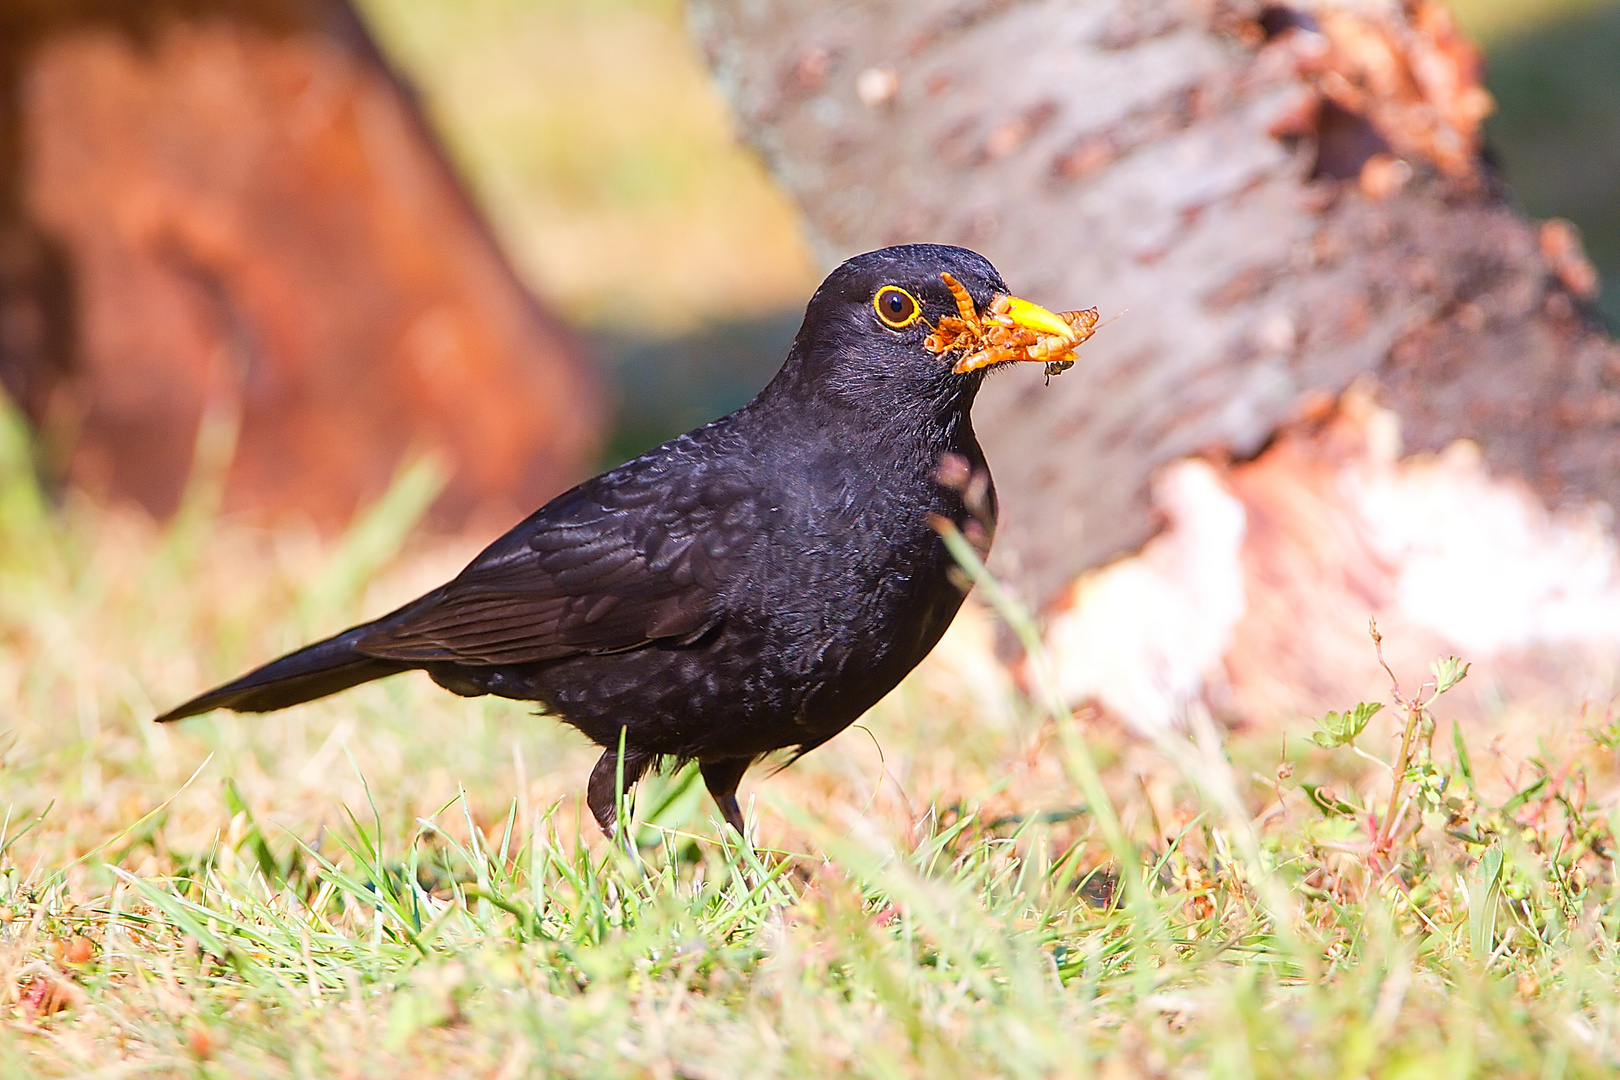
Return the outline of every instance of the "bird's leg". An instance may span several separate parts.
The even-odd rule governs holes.
[[[734,758],[700,762],[700,771],[708,790],[721,812],[725,820],[740,836],[744,834],[744,821],[735,795],[741,779],[751,763],[752,758]]]
[[[610,748],[604,752],[592,770],[587,787],[587,805],[604,833],[612,837],[617,819],[620,769],[620,749]],[[623,751],[622,790],[627,791],[642,777],[651,762],[650,758],[627,749]]]

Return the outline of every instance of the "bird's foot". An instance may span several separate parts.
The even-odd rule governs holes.
[[[700,770],[707,788],[726,822],[741,836],[745,835],[744,821],[736,796],[736,790],[744,773],[752,762],[751,757],[704,762],[700,763]]]
[[[605,750],[592,770],[587,787],[587,805],[605,835],[613,837],[618,823],[618,810],[621,794],[630,791],[643,775],[650,764],[649,758],[629,750],[622,750],[617,749]]]

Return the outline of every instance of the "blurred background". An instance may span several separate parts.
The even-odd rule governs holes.
[[[222,411],[235,448],[226,506],[270,517],[307,515],[328,532],[386,491],[402,459],[430,444],[446,452],[454,479],[434,511],[439,526],[489,531],[573,480],[744,403],[773,372],[823,271],[793,204],[739,139],[675,0],[357,0],[356,7],[310,0],[164,0],[151,4],[12,0],[0,15],[7,89],[0,115],[0,382],[31,423],[43,476],[165,515],[176,507],[205,415]],[[1486,125],[1491,152],[1522,211],[1575,223],[1605,284],[1597,303],[1611,325],[1620,325],[1620,3],[1615,0],[1456,0],[1457,18],[1485,46],[1497,109]],[[198,17],[182,35],[159,30],[163,11]]]
[[[393,60],[415,83],[464,176],[477,193],[525,278],[584,328],[614,379],[618,405],[609,458],[636,452],[746,400],[773,373],[820,273],[791,204],[781,196],[751,150],[737,144],[724,102],[711,87],[709,72],[690,43],[678,0],[361,0],[362,9]],[[1598,301],[1612,327],[1620,325],[1620,3],[1615,0],[1453,0],[1458,20],[1486,48],[1497,111],[1486,123],[1491,148],[1519,206],[1532,217],[1565,217],[1577,225],[1605,283]]]
[[[745,402],[775,370],[822,272],[796,208],[744,145],[674,0],[166,0],[149,3],[10,0],[0,23],[0,383],[31,425],[39,473],[56,492],[71,484],[107,502],[133,500],[161,518],[176,509],[201,436],[225,431],[232,456],[224,507],[263,520],[309,519],[329,534],[386,491],[402,461],[431,447],[445,457],[450,481],[432,513],[438,527],[487,534],[571,482]],[[1620,3],[1613,0],[1457,0],[1456,16],[1489,52],[1489,149],[1523,212],[1574,222],[1605,285],[1596,303],[1613,325],[1620,319]]]
[[[417,87],[461,174],[475,191],[523,278],[580,329],[611,381],[616,411],[602,461],[615,462],[743,404],[775,370],[824,269],[813,259],[795,209],[751,150],[739,144],[724,102],[688,34],[679,0],[365,0],[359,5],[390,58]]]
[[[1455,9],[1464,26],[1485,46],[1489,60],[1488,85],[1497,101],[1497,113],[1487,121],[1488,137],[1504,176],[1523,210],[1534,217],[1564,217],[1577,224],[1604,283],[1598,302],[1611,330],[1620,327],[1620,4],[1609,0],[1549,0],[1532,4],[1513,0],[1456,0]]]

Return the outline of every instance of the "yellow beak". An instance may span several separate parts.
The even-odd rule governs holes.
[[[1015,327],[1029,330],[1046,335],[1054,335],[1067,338],[1073,334],[1072,327],[1056,314],[1038,305],[1020,298],[1010,296],[1005,299],[1005,317]]]
[[[1049,377],[1075,364],[1075,349],[1090,338],[1097,325],[1097,309],[1056,313],[1028,301],[1005,294],[997,294],[982,317],[969,293],[947,272],[940,276],[954,297],[959,314],[941,317],[922,345],[933,354],[959,353],[950,370],[959,375],[1006,362],[1021,361],[1045,363]]]

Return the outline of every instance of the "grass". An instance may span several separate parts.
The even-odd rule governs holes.
[[[721,832],[691,771],[644,787],[628,837],[610,843],[583,823],[578,793],[593,755],[565,728],[508,702],[457,699],[409,676],[267,718],[213,716],[168,729],[148,723],[156,708],[286,646],[404,598],[456,568],[468,548],[410,546],[410,524],[434,489],[432,467],[418,466],[342,541],[249,530],[211,513],[230,425],[210,423],[187,510],[169,527],[72,501],[52,512],[36,492],[14,421],[0,443],[0,1076],[1138,1076],[1599,1076],[1617,1065],[1616,723],[1593,716],[1578,740],[1517,763],[1449,732],[1441,690],[1464,670],[1442,662],[1426,689],[1299,726],[1222,741],[1205,715],[1154,745],[1051,701],[1037,663],[1026,698],[993,662],[993,616],[976,605],[931,661],[859,726],[777,777],[749,780],[751,845]],[[984,602],[1027,639],[1029,622],[959,544]]]

